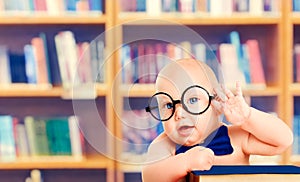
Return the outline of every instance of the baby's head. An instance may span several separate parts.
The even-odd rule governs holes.
[[[205,63],[192,59],[182,59],[175,62],[173,62],[165,66],[160,72],[156,81],[156,92],[161,94],[158,100],[161,104],[158,115],[164,119],[163,124],[165,132],[171,140],[178,144],[190,146],[201,142],[214,130],[219,126],[218,116],[214,111],[210,103],[213,98],[213,88],[218,87],[218,82],[214,73]],[[177,100],[181,100],[179,104]]]

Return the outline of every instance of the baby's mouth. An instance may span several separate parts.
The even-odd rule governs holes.
[[[195,127],[194,126],[186,125],[182,125],[184,126],[180,126],[178,129],[178,132],[180,135],[185,137],[191,135]]]

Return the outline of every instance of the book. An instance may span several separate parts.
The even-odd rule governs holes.
[[[159,16],[161,14],[162,10],[162,4],[161,0],[146,0],[146,12],[148,16]]]
[[[78,67],[77,71],[78,75],[78,79],[80,80],[80,83],[91,83],[93,82],[92,73],[91,59],[91,55],[90,48],[89,50],[90,44],[87,42],[77,43],[78,56],[79,60],[78,61]]]
[[[45,125],[47,140],[50,155],[71,155],[72,151],[71,150],[71,144],[70,137],[69,122],[68,117],[52,117],[46,119],[46,127]]]
[[[103,7],[102,0],[88,0],[89,4],[89,10],[92,12],[102,13],[103,11]]]
[[[11,84],[12,80],[11,81],[10,61],[8,55],[8,50],[6,46],[2,45],[0,45],[0,84],[2,85],[6,85]]]
[[[196,43],[198,44],[194,44],[193,47],[193,54],[196,60],[197,60],[201,61],[206,62],[206,47],[204,43]]]
[[[16,147],[18,150],[18,157],[28,157],[30,154],[28,139],[27,133],[26,130],[24,123],[18,123],[16,126],[17,135],[16,142],[17,147]]]
[[[46,131],[46,121],[43,119],[37,119],[31,116],[27,116],[24,118],[24,122],[28,138],[29,147],[31,156],[45,156],[49,155],[48,141]]]
[[[197,9],[196,7],[196,12],[200,13],[204,13],[208,12],[208,10],[207,5],[209,0],[196,0],[196,5]]]
[[[15,142],[13,126],[13,117],[9,115],[1,115],[0,118],[0,124],[1,122],[0,129],[0,161],[3,162],[11,162],[16,160],[16,153]]]
[[[83,155],[84,144],[84,140],[83,136],[79,127],[79,118],[75,116],[70,116],[68,119],[68,121],[70,137],[71,150],[72,156],[74,156],[76,158],[81,159]]]
[[[292,67],[295,69],[293,71],[295,75],[294,77],[294,81],[298,83],[300,83],[300,44],[295,44],[294,47],[294,65],[296,66]]]
[[[220,57],[221,67],[223,74],[224,79],[224,83],[227,87],[231,88],[235,88],[236,82],[239,81],[242,86],[245,86],[246,83],[244,74],[243,73],[240,69],[238,63],[236,51],[236,47],[232,44],[225,43],[221,43],[219,47],[219,51]]]
[[[249,84],[251,83],[251,80],[249,68],[249,58],[246,45],[242,45],[240,40],[240,36],[238,32],[237,31],[233,31],[229,33],[229,43],[230,43],[234,45],[236,49],[236,54],[237,56],[239,69],[244,73],[246,83]]]
[[[61,76],[62,82],[62,84],[65,89],[69,89],[73,86],[78,85],[79,81],[77,72],[78,56],[77,52],[76,41],[73,32],[69,31],[62,31],[55,35],[55,43],[58,59],[59,68]]]
[[[25,67],[25,58],[24,54],[15,53],[13,52],[9,52],[9,60],[11,71],[10,69],[11,75],[12,83],[27,83],[27,79]]]
[[[50,85],[49,75],[48,70],[49,72],[48,66],[49,66],[46,59],[46,55],[45,51],[44,42],[42,38],[40,37],[34,37],[33,39],[32,37],[31,43],[34,49],[34,57],[36,69],[36,79],[37,77],[36,83],[40,85]]]
[[[27,80],[28,83],[35,84],[37,83],[37,76],[36,63],[37,65],[35,58],[35,51],[34,47],[30,44],[26,44],[24,47],[25,63],[25,68]]]
[[[254,39],[250,39],[246,41],[246,42],[249,58],[250,74],[251,80],[251,84],[255,85],[259,85],[263,87],[267,86],[266,85],[266,81],[265,78],[263,65],[258,41]]]
[[[262,15],[262,14],[264,11],[264,0],[258,0],[252,1],[254,0],[249,0],[249,13],[252,15]]]

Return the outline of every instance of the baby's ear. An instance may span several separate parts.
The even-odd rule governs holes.
[[[223,113],[223,107],[222,103],[217,101],[218,100],[213,99],[211,102],[212,109],[215,115],[218,116]]]

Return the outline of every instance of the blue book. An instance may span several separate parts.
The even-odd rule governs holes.
[[[300,116],[298,115],[294,115],[293,124],[293,132],[294,138],[292,146],[292,154],[294,155],[298,155],[299,153],[299,120]]]
[[[7,115],[4,115],[0,116],[0,158],[1,160],[0,161],[7,162],[14,161],[16,158],[16,153],[15,142],[13,126],[13,120],[12,116]]]
[[[18,54],[10,52],[9,55],[10,64],[11,72],[12,83],[27,83],[27,78],[25,68],[25,58],[24,54]]]
[[[37,82],[36,63],[34,53],[34,47],[31,45],[27,44],[24,46],[25,64],[25,69],[28,83],[34,84],[38,83]]]
[[[76,4],[78,0],[65,0],[66,10],[69,11],[76,11]]]
[[[296,12],[300,11],[300,1],[298,0],[293,0],[293,11],[297,11]]]
[[[235,46],[237,55],[238,62],[239,68],[244,74],[246,82],[247,83],[251,83],[250,76],[249,65],[248,60],[249,60],[247,56],[247,50],[244,46],[244,49],[241,44],[240,37],[239,33],[236,31],[231,31],[229,35],[229,43],[233,44]],[[245,53],[246,53],[246,55],[242,54]]]
[[[102,0],[89,0],[89,3],[90,11],[96,11],[103,12],[103,7]]]
[[[137,6],[137,10],[138,12],[142,12],[146,11],[146,0],[136,0]]]

